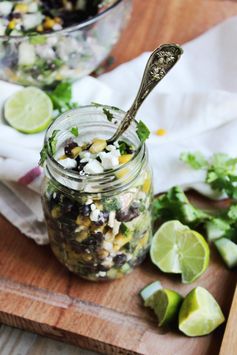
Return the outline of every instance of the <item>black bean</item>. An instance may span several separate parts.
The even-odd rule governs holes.
[[[69,143],[64,147],[64,151],[66,156],[71,158],[73,157],[72,154],[72,149],[79,146],[78,145],[77,143],[73,141],[69,141]]]
[[[118,210],[116,213],[116,219],[121,222],[127,222],[132,220],[138,216],[139,216],[140,213],[138,208],[133,206],[130,206],[129,209],[122,211],[124,210]]]
[[[127,260],[127,256],[124,254],[120,254],[116,255],[113,259],[113,261],[115,265],[116,266],[118,267],[123,265],[125,264]]]
[[[91,208],[90,205],[81,205],[79,208],[79,214],[80,214],[85,217],[88,217],[89,216],[91,212]]]

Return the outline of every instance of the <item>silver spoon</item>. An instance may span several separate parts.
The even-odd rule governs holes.
[[[107,144],[111,144],[115,142],[127,129],[130,125],[132,121],[135,117],[141,105],[145,99],[150,93],[153,89],[166,75],[172,67],[176,64],[183,52],[182,48],[178,45],[174,44],[164,44],[157,48],[153,52],[149,58],[145,68],[141,84],[136,97],[131,107],[127,112],[125,116],[121,122],[115,133],[111,138],[107,140]]]

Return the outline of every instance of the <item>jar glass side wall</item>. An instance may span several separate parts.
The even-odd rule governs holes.
[[[152,233],[151,211],[152,185],[151,172],[146,162],[139,175],[126,190],[100,196],[86,193],[79,194],[62,187],[50,177],[46,177],[44,182],[42,200],[52,250],[58,259],[71,271],[89,280],[105,280],[118,278],[130,272],[134,267],[142,262],[145,257],[150,244]]]

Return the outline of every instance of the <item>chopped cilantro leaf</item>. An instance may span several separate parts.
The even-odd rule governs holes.
[[[150,132],[146,125],[140,120],[137,125],[137,127],[136,132],[141,142],[144,143],[147,138],[149,137],[150,133]]]
[[[47,41],[47,37],[42,35],[32,35],[34,36],[30,36],[29,39],[30,44],[35,45],[42,45],[46,43]]]
[[[121,155],[130,154],[134,153],[134,151],[133,147],[126,142],[124,141],[118,141],[119,148],[120,152]]]
[[[70,131],[75,137],[78,137],[79,134],[78,127],[72,127]]]
[[[103,205],[105,210],[107,211],[111,211],[116,210],[120,208],[119,203],[119,201],[115,198],[113,199],[107,199],[103,200]]]
[[[91,102],[92,105],[96,107],[107,107],[108,109],[108,107],[115,111],[120,111],[120,109],[118,107],[114,106],[109,106],[94,102]]]
[[[121,223],[120,228],[120,233],[121,233],[127,237],[129,234],[129,228],[123,223]]]
[[[42,166],[43,166],[44,162],[46,161],[47,157],[48,154],[52,156],[54,156],[56,152],[57,139],[56,136],[59,131],[60,130],[54,130],[52,133],[51,137],[49,137],[48,142],[45,143],[40,153],[40,158],[39,165]]]
[[[106,116],[109,122],[110,121],[111,122],[114,116],[113,115],[108,109],[104,108],[103,107],[103,112]]]
[[[70,109],[78,107],[79,106],[75,103],[71,103],[72,97],[72,88],[71,83],[67,82],[60,82],[53,91],[51,91],[47,92],[47,93],[51,100],[53,104],[54,109],[59,111],[59,113],[61,113],[69,109]]]
[[[199,152],[195,152],[193,153],[183,153],[180,155],[180,159],[184,162],[192,167],[192,168],[197,169],[206,168],[208,165],[208,163],[204,156]]]

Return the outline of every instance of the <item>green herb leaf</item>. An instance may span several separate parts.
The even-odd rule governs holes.
[[[70,131],[75,137],[78,137],[79,134],[78,127],[72,127]]]
[[[180,187],[177,186],[170,189],[167,193],[162,195],[154,200],[153,207],[153,214],[155,219],[159,219],[163,222],[168,220],[177,219],[182,223],[193,227],[198,225],[203,222],[212,218],[212,216],[193,206],[189,201],[184,193]]]
[[[129,236],[129,228],[125,225],[127,224],[121,223],[120,228],[120,233],[121,233],[127,237]]]
[[[102,108],[107,107],[108,107],[114,110],[115,111],[120,111],[120,109],[118,107],[114,106],[109,106],[94,102],[91,102],[92,105],[96,107],[104,107]]]
[[[107,199],[103,200],[103,205],[105,210],[110,212],[111,211],[117,210],[121,207],[120,206],[118,199],[114,198],[112,199]]]
[[[137,127],[136,132],[139,138],[142,143],[146,141],[145,140],[149,137],[150,133],[150,132],[146,125],[140,120],[137,125]]]
[[[44,162],[46,161],[47,157],[48,154],[52,156],[53,157],[56,153],[57,138],[56,137],[59,130],[54,130],[52,133],[51,137],[49,137],[48,142],[45,143],[40,153],[40,158],[39,165],[42,166],[43,166]]]
[[[41,45],[45,44],[47,40],[46,36],[40,35],[32,35],[34,36],[30,36],[29,39],[30,44],[35,45]]]
[[[208,162],[203,155],[203,154],[197,151],[198,152],[190,153],[181,153],[180,158],[181,160],[195,169],[200,169],[205,168],[208,166]]]
[[[119,141],[118,142],[120,153],[122,155],[128,154],[132,154],[136,151],[135,150],[134,146],[133,146],[129,144],[125,141],[121,141],[123,140]]]
[[[74,108],[78,106],[76,103],[71,103],[72,97],[72,88],[71,83],[67,82],[62,82],[58,84],[54,90],[47,93],[48,95],[51,99],[55,110],[58,110],[59,112],[63,112],[69,109]]]
[[[103,112],[106,116],[109,122],[110,121],[111,122],[114,117],[112,113],[107,109],[103,108]]]

